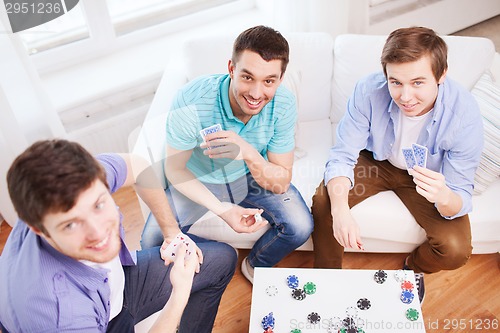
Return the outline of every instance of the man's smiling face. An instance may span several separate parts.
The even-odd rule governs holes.
[[[96,180],[85,190],[79,195],[74,206],[68,212],[48,213],[43,220],[44,232],[32,229],[36,233],[47,240],[50,245],[63,254],[78,260],[86,260],[97,263],[106,263],[118,255],[121,245],[119,233],[119,213],[114,201],[107,188],[100,180]]]
[[[265,61],[259,54],[247,50],[243,51],[236,63],[229,61],[228,67],[231,80],[229,90],[229,97],[232,110],[235,117],[246,123],[253,116],[259,113],[263,108],[274,96],[281,82],[283,77],[281,60],[275,60]]]
[[[405,63],[388,63],[386,67],[388,84],[390,94],[394,101],[405,115],[412,117],[422,115],[430,111],[433,107],[437,97],[438,91],[438,84],[443,83],[446,75],[445,72],[438,81],[435,79],[431,66],[431,61],[429,56],[423,56],[417,61]]]

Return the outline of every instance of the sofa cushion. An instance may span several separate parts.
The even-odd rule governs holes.
[[[480,194],[500,176],[500,86],[500,82],[494,82],[492,75],[488,70],[481,77],[471,92],[476,99],[479,105],[483,119],[484,131],[484,146],[479,165],[475,175],[474,194]]]

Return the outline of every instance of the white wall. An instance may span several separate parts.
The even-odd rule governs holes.
[[[0,212],[9,224],[13,225],[17,218],[8,196],[5,176],[10,165],[15,157],[27,147],[27,144],[40,139],[66,135],[55,111],[51,106],[42,86],[40,79],[32,63],[26,54],[16,35],[12,34],[9,25],[4,24],[7,18],[4,11],[0,11],[0,31],[0,74],[0,152]]]

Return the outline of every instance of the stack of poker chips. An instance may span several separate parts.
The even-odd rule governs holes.
[[[270,312],[268,315],[264,316],[261,323],[265,333],[272,333],[275,326],[275,319],[273,315],[273,312]]]
[[[311,295],[315,293],[316,291],[316,285],[312,282],[308,282],[304,284],[303,288],[299,288],[299,280],[297,276],[295,275],[289,275],[287,278],[287,286],[291,289],[292,289],[291,295],[294,299],[299,300],[304,300],[306,297],[306,295]]]
[[[400,300],[405,304],[411,304],[415,297],[413,292],[414,288],[414,284],[407,280],[407,275],[406,271],[402,270],[395,271],[395,279],[401,283],[401,287],[402,291],[401,290]],[[411,321],[416,321],[419,317],[419,311],[414,308],[408,308],[405,314],[406,318]]]

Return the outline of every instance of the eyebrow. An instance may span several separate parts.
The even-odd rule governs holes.
[[[254,74],[248,70],[244,68],[241,69],[242,72],[251,76],[254,76]],[[271,74],[266,77],[266,79],[269,78],[279,78],[279,75],[275,74]]]
[[[57,222],[56,228],[58,228],[65,224],[70,222],[76,219],[74,218],[69,218],[69,219],[62,221],[58,223]],[[107,191],[103,191],[98,197],[96,201],[95,200],[94,205],[99,202],[102,198],[102,197],[106,195]]]
[[[418,81],[427,80],[427,78],[425,77],[416,77],[418,78],[414,78],[409,81]],[[388,78],[388,80],[395,80],[399,81],[400,80],[396,78],[391,76],[391,77]]]

